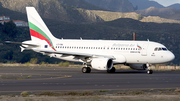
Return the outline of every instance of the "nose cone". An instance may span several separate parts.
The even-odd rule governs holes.
[[[171,61],[175,59],[175,55],[171,52],[169,50],[168,59],[170,61]]]

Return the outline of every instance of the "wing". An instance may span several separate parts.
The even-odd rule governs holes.
[[[73,56],[87,58],[92,58],[103,57],[113,59],[115,59],[114,56],[104,55],[91,54],[85,53],[71,52],[59,51],[55,51],[51,50],[53,51],[49,50],[35,49],[31,49],[34,51],[48,54],[61,54],[67,56]]]

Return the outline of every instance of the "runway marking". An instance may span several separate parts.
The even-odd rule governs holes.
[[[39,74],[25,73],[0,73],[4,75],[0,75],[0,79],[1,80],[11,80],[9,79],[14,80],[37,80],[52,79],[56,79],[65,78],[69,78],[73,76],[71,75],[61,75],[63,76],[58,75],[44,74]],[[33,78],[32,76],[38,76],[43,77],[43,76],[47,76],[49,77],[39,78],[37,77]],[[3,79],[1,77],[4,76],[6,77]],[[28,78],[28,76],[30,76],[32,77]]]
[[[46,78],[42,78],[32,79],[25,79],[28,80],[42,80],[55,79],[65,78],[69,78],[73,76],[70,75],[64,75],[66,76],[56,77],[52,77],[48,78],[50,77]]]

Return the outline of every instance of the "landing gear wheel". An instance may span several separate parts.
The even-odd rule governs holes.
[[[87,67],[87,73],[90,73],[91,72],[91,68],[89,67]]]
[[[153,72],[153,70],[148,70],[147,72],[148,74],[152,74]]]
[[[111,67],[113,68],[111,70],[107,70],[108,73],[114,73],[116,71],[115,67]]]
[[[91,72],[91,68],[89,67],[83,67],[82,70],[83,73],[90,73]]]

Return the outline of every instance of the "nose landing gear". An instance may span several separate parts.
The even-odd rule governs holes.
[[[149,64],[146,64],[147,68],[147,74],[152,74],[153,73],[153,69],[152,71],[151,68]]]

